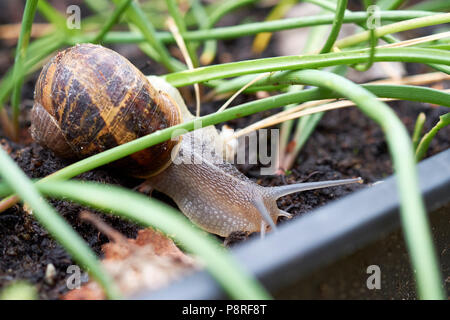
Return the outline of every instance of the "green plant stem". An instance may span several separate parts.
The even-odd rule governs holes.
[[[368,91],[346,79],[335,74],[316,70],[305,70],[297,73],[304,84],[322,87],[338,92],[354,102],[365,114],[380,125],[386,137],[396,174],[401,207],[401,218],[406,241],[415,273],[416,282],[420,299],[440,299],[444,298],[439,266],[432,240],[429,226],[418,184],[412,145],[407,130],[392,110]]]
[[[65,221],[51,206],[47,204],[36,190],[34,185],[26,176],[2,148],[0,148],[0,174],[2,178],[26,203],[33,211],[34,215],[38,220],[46,229],[71,255],[74,259],[89,271],[102,286],[105,290],[105,292],[109,298],[116,299],[121,296],[113,281],[103,269],[93,252],[84,241]]]
[[[418,163],[425,155],[432,140],[439,130],[450,124],[450,113],[447,113],[441,116],[439,121],[428,133],[424,135],[419,144],[416,150],[415,158]]]
[[[427,87],[404,85],[376,84],[363,84],[362,87],[379,97],[384,98],[390,98],[411,101],[415,101],[435,104],[450,107],[450,94],[446,92],[439,90]],[[283,85],[298,85],[303,84],[300,77],[301,71],[285,71],[273,73],[270,77],[264,78],[254,83],[255,86],[267,86],[272,84]],[[340,98],[344,97],[335,93],[326,96],[322,99],[335,98]]]
[[[62,14],[51,6],[47,1],[48,0],[39,0],[37,6],[38,11],[44,16],[46,20],[50,22],[57,28],[57,32],[60,32],[68,34],[70,33],[68,27],[67,29],[66,19]]]
[[[173,238],[185,248],[200,258],[208,270],[232,298],[239,299],[270,299],[269,295],[261,285],[245,270],[235,260],[213,237],[193,226],[181,213],[165,204],[124,188],[87,182],[72,182],[46,182],[38,185],[39,190],[49,196],[64,199],[69,199],[90,207],[134,221],[144,226],[153,226]]]
[[[31,29],[35,14],[37,8],[38,0],[27,0],[24,11],[22,20],[21,29],[17,45],[13,71],[13,80],[14,82],[12,98],[11,102],[13,110],[13,125],[17,134],[19,129],[20,100],[23,77],[21,77],[23,67],[23,63],[25,59],[28,45],[31,34]]]
[[[422,111],[418,116],[416,120],[415,127],[413,133],[412,141],[413,143],[413,150],[417,151],[417,146],[418,146],[423,129],[426,118],[425,114]]]
[[[333,23],[331,31],[325,43],[320,52],[321,53],[328,53],[332,48],[339,34],[343,21],[348,1],[346,0],[338,0],[336,10],[336,15],[334,20]]]
[[[370,57],[370,50],[365,49],[361,50],[349,51],[335,53],[330,53],[318,55],[289,56],[259,59],[229,63],[215,66],[208,66],[191,70],[183,71],[166,75],[165,78],[168,82],[177,87],[189,85],[194,83],[223,78],[238,76],[246,74],[267,72],[285,70],[313,68],[319,68],[344,64],[352,64],[366,62]],[[447,51],[433,49],[421,48],[381,48],[376,51],[374,58],[374,62],[383,61],[396,61],[426,63],[450,64],[450,56]]]
[[[188,42],[191,41],[201,41],[213,39],[217,40],[232,39],[264,32],[273,32],[292,29],[314,26],[332,24],[336,15],[328,14],[326,15],[320,15],[297,18],[292,18],[262,22],[250,23],[233,26],[210,29],[211,30],[199,30],[186,32],[184,40]],[[379,11],[381,21],[400,21],[422,17],[439,15],[433,12],[419,11]],[[109,32],[105,38],[105,43],[137,43],[146,40],[141,34],[134,32]],[[368,14],[364,11],[362,12],[354,12],[344,15],[343,23],[365,23]],[[176,41],[171,34],[167,32],[160,32],[155,35],[162,43],[173,43]],[[78,39],[74,38],[73,41],[82,42],[84,38]]]
[[[383,26],[376,29],[375,33],[376,37],[380,37],[385,35],[418,28],[440,24],[449,23],[450,21],[450,13],[443,13],[430,16],[412,19],[407,20]],[[335,43],[336,46],[342,49],[368,40],[370,39],[370,31],[365,31],[360,33],[359,33],[340,40]]]
[[[130,4],[132,0],[122,0],[117,6],[113,13],[103,25],[102,29],[99,32],[92,41],[92,43],[101,43],[104,37],[119,20],[122,15],[128,7]]]

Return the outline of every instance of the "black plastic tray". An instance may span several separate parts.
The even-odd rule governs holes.
[[[240,263],[259,279],[268,290],[272,292],[279,290],[315,269],[353,252],[399,227],[400,223],[399,206],[395,176],[391,176],[383,182],[351,194],[324,206],[279,227],[277,233],[270,234],[263,240],[255,238],[235,247],[231,252]],[[435,210],[450,202],[450,149],[421,162],[418,167],[420,187],[423,194],[428,212]],[[214,299],[227,298],[220,287],[205,270],[188,276],[175,282],[169,286],[156,292],[147,292],[131,298],[140,299]]]

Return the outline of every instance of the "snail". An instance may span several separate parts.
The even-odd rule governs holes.
[[[178,91],[159,77],[146,77],[125,58],[112,50],[94,44],[80,44],[60,52],[44,66],[36,84],[34,103],[31,116],[31,134],[34,140],[53,151],[59,157],[75,160],[95,154],[151,133],[195,118],[188,110]],[[263,187],[250,180],[233,165],[225,160],[218,150],[224,144],[213,125],[183,135],[179,137],[151,147],[114,162],[112,166],[131,176],[147,179],[147,183],[154,189],[166,194],[173,199],[183,213],[195,224],[207,231],[225,237],[235,231],[260,232],[263,236],[267,229],[275,229],[278,216],[292,216],[277,207],[276,200],[285,195],[301,191],[334,186],[361,181],[361,178],[341,180],[294,184],[275,187]],[[193,161],[176,161],[182,158]]]

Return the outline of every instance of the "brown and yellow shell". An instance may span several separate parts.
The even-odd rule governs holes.
[[[35,100],[32,112],[32,121],[31,134],[36,141],[52,150],[60,157],[72,159],[84,158],[154,132],[182,122],[182,117],[178,106],[168,95],[155,89],[144,75],[125,58],[119,54],[102,46],[89,44],[81,44],[58,53],[42,70],[35,88]],[[146,177],[159,172],[167,167],[171,162],[171,152],[178,142],[170,140],[136,153],[113,163],[113,166],[123,169],[125,173],[139,177]]]

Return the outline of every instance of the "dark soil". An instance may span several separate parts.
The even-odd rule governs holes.
[[[361,176],[365,183],[305,192],[284,197],[278,203],[280,208],[295,215],[306,214],[313,209],[386,177],[393,173],[387,146],[380,128],[365,116],[356,108],[348,108],[327,113],[305,146],[290,174],[286,176],[266,177],[255,176],[256,166],[240,165],[239,169],[262,185],[279,185],[295,182],[329,180]],[[74,263],[70,257],[49,235],[30,214],[26,213],[21,205],[17,205],[0,214],[0,289],[15,280],[24,279],[36,285],[41,299],[56,299],[67,290],[65,281],[67,267]],[[23,129],[20,143],[14,143],[4,137],[0,130],[1,145],[11,156],[30,178],[43,177],[67,165],[67,163],[57,158],[49,151],[32,142],[28,132],[29,122],[27,118],[32,102],[36,74],[25,84],[23,92]],[[100,246],[109,240],[92,226],[81,221],[78,216],[84,208],[66,201],[51,200],[51,204],[73,227],[97,253],[101,255]],[[411,133],[418,114],[423,111],[427,117],[425,128],[427,132],[438,120],[439,116],[445,112],[444,108],[409,102],[390,102],[391,105]],[[249,47],[253,38],[248,37],[233,41],[220,42],[218,63],[230,58],[234,61],[252,58]],[[98,169],[81,175],[77,178],[124,186],[131,189],[142,181],[120,176],[113,172],[103,169]],[[126,56],[145,73],[161,74],[165,70],[151,62],[132,46],[114,48]],[[102,218],[113,227],[128,237],[135,237],[140,227],[118,218],[102,214]],[[450,147],[450,128],[448,127],[439,133],[433,141],[427,156],[435,154]],[[5,49],[8,44],[2,44],[0,52],[0,74],[4,73],[11,64],[11,48]],[[241,128],[274,112],[272,111],[229,122],[229,126]],[[45,270],[49,264],[54,264],[57,274],[51,281],[45,281]],[[246,235],[235,233],[226,240],[228,246],[246,239]],[[223,21],[222,24],[233,24],[250,13],[243,10],[230,21]],[[203,114],[216,110],[218,103],[204,105]],[[235,104],[254,99],[254,97],[243,95],[236,100]],[[154,197],[173,204],[168,198],[155,192]],[[272,56],[277,55],[269,49],[263,55]],[[417,68],[409,67],[409,72],[417,72]]]

